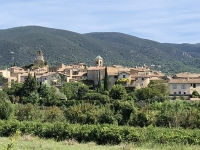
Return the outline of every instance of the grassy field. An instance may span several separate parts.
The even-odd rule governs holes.
[[[77,143],[77,142],[73,140],[58,142],[51,140],[41,139],[28,135],[24,135],[26,136],[19,137],[16,142],[15,140],[14,147],[11,149],[14,150],[61,150],[161,150],[159,149],[166,150],[199,150],[200,148],[200,146],[190,145],[180,145],[176,144],[166,145],[154,145],[153,143],[149,143],[138,145],[130,144],[110,145],[97,145],[94,143]],[[10,141],[9,139],[4,137],[0,137],[0,150],[2,150],[4,146],[11,142]]]

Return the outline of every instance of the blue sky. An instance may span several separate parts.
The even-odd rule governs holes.
[[[99,32],[120,32],[143,38],[165,43],[200,43],[200,0],[78,0],[80,1],[74,0],[2,0],[0,3],[0,29],[5,29],[20,26],[35,25],[48,27],[68,30],[80,33]]]

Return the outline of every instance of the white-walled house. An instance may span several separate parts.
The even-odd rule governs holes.
[[[169,81],[170,95],[176,96],[177,94],[177,96],[182,95],[192,95],[193,91],[198,91],[196,92],[200,93],[200,78],[192,79],[188,78],[182,79],[184,78],[173,78]]]

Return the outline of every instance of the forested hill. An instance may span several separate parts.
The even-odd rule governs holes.
[[[200,72],[200,44],[167,44],[139,38],[126,34],[113,32],[95,33],[81,34],[69,31],[36,26],[28,26],[24,27],[18,27],[4,30],[0,30],[0,66],[9,66],[15,62],[20,66],[32,63],[36,56],[37,50],[42,50],[45,58],[50,64],[54,64],[58,62],[62,62],[66,64],[84,62],[88,65],[93,65],[94,58],[98,55],[102,56],[106,65],[116,64],[133,67],[146,64],[154,69],[160,70],[166,73],[170,72],[171,73],[185,71]]]

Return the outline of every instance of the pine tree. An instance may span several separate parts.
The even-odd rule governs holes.
[[[107,67],[106,65],[105,71],[104,84],[104,88],[105,92],[107,90],[109,90],[109,77],[107,71]]]

